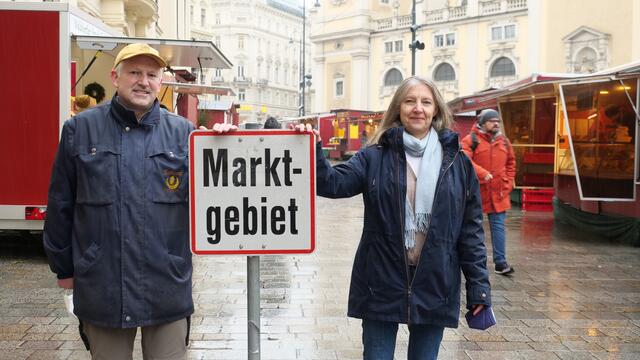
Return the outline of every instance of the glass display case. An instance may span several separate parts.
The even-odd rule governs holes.
[[[523,188],[553,187],[554,167],[555,129],[556,97],[541,98],[529,97],[527,99],[506,101],[500,103],[500,109],[503,120],[505,134],[511,141],[516,159],[516,186]]]
[[[570,147],[564,151],[564,158],[559,167],[559,171],[570,171],[566,150],[571,150],[576,164],[571,163],[571,167],[576,173],[580,190],[583,199],[606,200],[633,200],[635,193],[636,139],[637,129],[633,107],[629,99],[636,99],[637,86],[635,81],[625,83],[618,80],[607,80],[578,84],[566,84],[561,86],[564,102],[564,123],[559,134],[562,143],[568,138]]]

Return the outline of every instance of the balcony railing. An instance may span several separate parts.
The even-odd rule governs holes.
[[[490,0],[479,2],[478,12],[469,13],[467,5],[452,7],[448,7],[424,12],[426,24],[440,23],[462,19],[469,17],[488,15],[523,9],[527,9],[527,0]],[[413,24],[411,15],[406,15],[402,16],[379,19],[375,21],[377,31],[390,30],[400,28],[409,27]]]
[[[426,23],[431,24],[457,20],[469,17],[488,15],[523,9],[527,9],[527,0],[489,0],[485,1],[479,2],[478,13],[469,13],[468,8],[466,5],[455,7],[450,7],[424,12]]]
[[[467,9],[466,4],[462,6],[445,8],[426,12],[425,13],[427,23],[436,23],[450,21],[459,19],[463,18],[467,16]]]
[[[407,15],[403,16],[397,17],[397,27],[408,27],[412,25],[412,16],[410,15]]]
[[[426,22],[430,24],[433,23],[443,22],[447,20],[445,20],[444,12],[445,14],[445,9],[441,9],[437,10],[429,11],[425,13],[426,17]]]
[[[380,30],[385,30],[392,29],[393,27],[393,18],[386,18],[378,20],[377,21],[377,29]]]
[[[526,9],[527,7],[527,0],[491,0],[489,1],[479,2],[479,15],[487,15],[506,12],[515,10]]]
[[[493,14],[501,12],[501,0],[493,0],[491,1],[480,2],[479,5],[479,13],[480,15],[484,15]]]
[[[507,0],[507,9],[510,10],[514,10],[523,9],[527,8],[527,0]]]
[[[403,16],[393,17],[381,19],[377,20],[377,31],[383,30],[398,29],[396,28],[410,27],[412,24],[412,19],[411,15],[405,15]]]
[[[251,83],[251,78],[249,77],[234,77],[234,80],[232,80],[236,83]]]
[[[467,7],[465,6],[460,6],[456,7],[448,8],[449,12],[449,20],[453,20],[466,17],[467,11]]]

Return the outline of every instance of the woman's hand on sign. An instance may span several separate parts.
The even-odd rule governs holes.
[[[235,131],[239,128],[235,125],[224,123],[215,123],[212,129],[211,130],[219,134]],[[200,126],[199,129],[202,130],[210,130],[204,126]]]
[[[290,124],[289,127],[290,129],[295,130],[301,133],[312,133],[316,136],[316,140],[317,142],[321,142],[321,137],[319,131],[313,128],[311,124]]]

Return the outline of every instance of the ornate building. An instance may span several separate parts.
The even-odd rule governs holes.
[[[303,13],[296,0],[223,0],[197,1],[191,0],[190,8],[194,37],[213,39],[214,44],[223,51],[234,65],[234,69],[226,70],[216,69],[200,74],[200,81],[206,84],[231,87],[236,94],[234,102],[240,105],[239,111],[241,122],[248,121],[262,122],[268,116],[283,117],[296,116],[301,103],[302,55]],[[307,78],[305,82],[307,110],[311,98],[311,81]],[[310,64],[311,52],[311,44],[307,40],[305,47],[306,64]],[[223,97],[212,95],[213,100],[225,100]],[[311,69],[308,65],[305,74],[311,73]]]
[[[315,45],[314,70],[317,108],[321,111],[339,108],[382,110],[386,107],[396,87],[402,79],[411,75],[412,65],[412,27],[418,41],[424,44],[424,49],[415,51],[415,74],[433,78],[448,100],[484,89],[503,86],[533,73],[552,72],[593,72],[640,58],[640,1],[622,0],[602,11],[602,2],[594,0],[568,0],[559,2],[547,0],[331,0],[322,2],[322,6],[312,13],[312,41]],[[413,27],[412,9],[414,5],[416,21]]]

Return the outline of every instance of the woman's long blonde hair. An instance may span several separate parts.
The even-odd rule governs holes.
[[[426,78],[419,76],[412,76],[403,80],[398,87],[384,115],[381,123],[373,137],[370,139],[369,144],[377,144],[382,134],[390,128],[402,126],[400,118],[400,107],[406,95],[411,88],[417,85],[422,84],[428,87],[433,94],[436,108],[436,115],[433,117],[431,125],[438,131],[448,128],[451,129],[454,123],[452,115],[441,94],[433,82]]]

